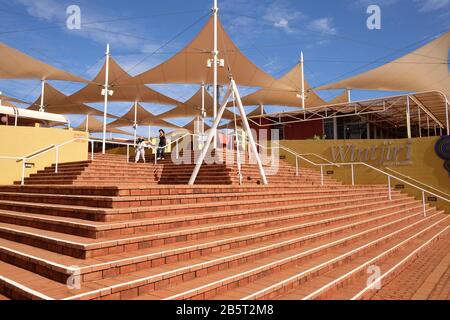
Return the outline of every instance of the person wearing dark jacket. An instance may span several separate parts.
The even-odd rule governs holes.
[[[167,141],[164,130],[160,129],[159,132],[159,143],[157,151],[157,160],[165,160],[165,149],[167,146]]]

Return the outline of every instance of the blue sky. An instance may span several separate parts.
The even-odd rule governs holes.
[[[301,49],[305,52],[305,71],[307,80],[315,87],[371,68],[394,59],[430,41],[431,37],[450,28],[450,0],[225,0],[219,1],[221,19],[227,31],[246,55],[260,67],[274,76],[279,77],[297,63]],[[155,55],[151,53],[208,12],[212,5],[212,0],[183,1],[179,0],[150,1],[146,0],[99,0],[95,1],[37,0],[0,0],[0,41],[51,64],[90,79],[95,75],[103,62],[106,43],[110,43],[113,56],[133,75],[155,66],[172,55],[190,41],[206,22],[206,17],[185,32]],[[40,93],[39,81],[0,80],[0,92],[33,102]],[[154,86],[177,100],[187,100],[198,88],[186,85]],[[79,30],[68,30],[64,24],[67,18],[66,7],[74,4],[81,7],[83,27]],[[366,10],[369,4],[378,4],[382,11],[382,30],[369,30],[365,24],[368,17]],[[81,88],[77,84],[51,82],[68,95]],[[119,115],[125,113],[132,103],[113,103],[111,107],[112,113]],[[358,91],[353,93],[353,99],[362,99],[383,95],[387,93]],[[171,108],[145,104],[147,108],[156,113],[163,112]],[[330,99],[339,92],[320,92],[323,98]],[[71,117],[75,126],[83,120],[79,117]],[[145,57],[145,62],[133,67]],[[102,105],[92,105],[101,109]]]

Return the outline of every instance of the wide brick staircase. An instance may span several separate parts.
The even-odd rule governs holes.
[[[93,160],[71,163],[66,163],[58,165],[58,173],[55,174],[55,165],[41,170],[25,179],[26,184],[41,185],[53,184],[66,185],[115,185],[119,182],[130,184],[149,185],[154,184],[183,185],[187,184],[195,166],[193,156],[189,160],[189,164],[180,165],[172,162],[170,154],[165,160],[159,161],[155,166],[153,155],[146,158],[147,163],[134,164],[134,159],[130,158],[128,163],[126,156],[110,155],[96,155]],[[238,168],[235,162],[230,164],[204,164],[195,183],[204,185],[215,184],[221,184],[226,185],[239,184]],[[271,161],[266,159],[266,167],[269,172],[269,179],[271,183],[297,184],[302,183],[317,182],[321,180],[320,173],[313,170],[303,169],[304,175],[295,178],[296,169],[281,160],[277,163],[277,170],[270,175]],[[241,171],[244,184],[261,184],[258,168],[247,161],[242,166]],[[336,181],[332,181],[333,184],[341,184]],[[20,185],[20,180],[15,183]],[[224,154],[222,159],[226,159]]]
[[[0,186],[0,299],[226,299],[367,299],[392,297],[384,291],[399,292],[405,282],[415,281],[418,285],[409,287],[408,295],[398,293],[399,298],[448,298],[448,256],[441,253],[450,243],[450,216],[432,207],[426,207],[425,218],[422,203],[398,191],[393,191],[389,201],[387,185],[347,186],[328,177],[323,178],[318,171],[302,168],[296,177],[296,170],[283,161],[277,174],[269,177],[269,186],[260,185],[257,168],[252,165],[243,165],[243,185],[239,185],[236,165],[204,165],[195,186],[184,185],[193,169],[192,165],[175,165],[169,160],[144,164],[127,163],[125,156],[95,155],[94,161],[60,164],[56,174],[54,167],[49,167],[26,180],[26,185]],[[378,269],[382,277],[380,290],[367,289],[369,276]],[[414,272],[418,267],[426,271],[420,273]]]

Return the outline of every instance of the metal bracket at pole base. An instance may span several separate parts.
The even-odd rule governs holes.
[[[233,93],[234,93],[239,110],[241,115],[242,123],[247,134],[252,152],[255,156],[259,169],[262,181],[264,185],[268,185],[268,182],[266,176],[259,153],[255,143],[241,99],[235,82],[232,78],[230,84],[226,93],[222,104],[212,127],[208,135],[206,143],[203,148],[201,153],[197,160],[196,166],[189,181],[189,185],[194,185],[202,165],[205,159],[206,155],[209,150],[217,131],[220,122],[227,106],[229,100]]]

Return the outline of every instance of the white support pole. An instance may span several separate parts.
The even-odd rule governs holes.
[[[371,130],[370,123],[371,122],[367,122],[367,140],[370,140],[371,138],[371,133],[370,128]]]
[[[104,109],[103,130],[103,138],[102,153],[105,154],[106,152],[106,134],[107,120],[108,108],[109,86],[109,68],[110,52],[110,48],[109,44],[107,44],[106,55],[105,53],[106,67],[105,75],[104,94]]]
[[[321,186],[324,186],[324,168],[322,164],[321,167]]]
[[[352,102],[351,101],[351,89],[347,89],[347,91],[348,103]]]
[[[421,114],[421,110],[419,105],[418,108],[418,114],[419,130],[419,137],[422,138],[422,127]]]
[[[391,176],[388,176],[388,197],[390,201],[392,200],[392,196],[391,181]]]
[[[205,134],[204,133],[205,113],[205,85],[206,84],[202,83],[201,88],[202,95],[201,108],[201,135]]]
[[[437,136],[437,126],[435,122],[434,127],[434,136]]]
[[[410,99],[408,95],[407,97],[406,109],[406,113],[407,131],[407,135],[408,139],[410,139],[412,138],[411,127],[410,107]]]
[[[214,46],[213,51],[213,83],[214,87],[213,92],[213,113],[214,121],[217,117],[218,107],[218,54],[219,56],[218,47],[218,1],[214,0],[214,5],[213,10],[214,20],[213,43]],[[214,149],[216,149],[218,145],[217,136],[217,127],[214,131]]]
[[[355,186],[355,177],[354,164],[352,164],[351,167],[352,183],[352,186]]]
[[[230,85],[225,95],[223,103],[219,111],[218,115],[215,119],[212,127],[208,134],[207,139],[196,162],[196,165],[189,181],[189,185],[194,185],[207,153],[214,139],[215,131],[218,127],[220,122],[220,118],[221,118],[225,110],[227,104],[232,93],[232,89]]]
[[[151,141],[151,125],[149,125],[148,128],[148,140]]]
[[[300,60],[300,65],[301,71],[300,69],[301,75],[301,88],[302,108],[305,109],[305,97],[306,93],[305,86],[304,67],[304,55],[302,50]]]
[[[22,172],[21,185],[23,186],[25,183],[25,172],[26,164],[26,160],[24,157],[22,160]]]
[[[449,107],[450,107],[448,99],[446,98],[445,106],[446,116],[447,135],[450,135],[450,126],[449,111]]]
[[[134,147],[136,147],[137,135],[137,125],[138,127],[137,122],[137,101],[135,101],[134,110]]]
[[[425,191],[422,191],[422,197],[423,209],[423,213],[425,218],[427,217],[426,206],[427,202],[426,204],[426,200]]]
[[[245,110],[243,106],[241,98],[235,81],[231,78],[231,85],[233,89],[238,107],[240,111],[242,124],[247,134],[252,152],[255,156],[258,166],[260,174],[262,180],[264,185],[268,185],[267,177],[266,176],[260,156],[248,121]],[[226,105],[225,103],[224,108],[225,110]],[[221,116],[223,115],[223,109]]]
[[[41,94],[40,107],[39,111],[42,112],[46,111],[45,110],[45,104],[44,106],[45,100],[45,90],[46,80],[41,80]]]
[[[212,128],[209,132],[206,143],[197,161],[196,166],[190,178],[189,185],[194,185],[197,177],[207,153],[213,141],[215,133],[219,125],[221,119],[225,111],[228,102],[231,96],[234,92],[241,116],[242,122],[248,136],[249,142],[253,153],[254,153],[259,169],[262,181],[264,185],[268,184],[260,156],[259,155],[246,115],[237,87],[233,79],[231,79],[231,82],[228,88],[217,117],[215,119]]]

